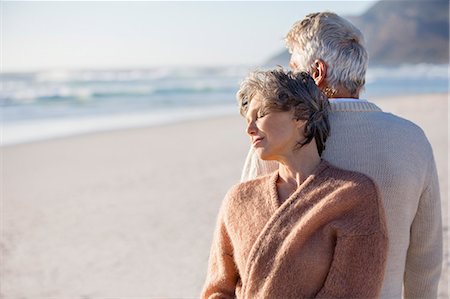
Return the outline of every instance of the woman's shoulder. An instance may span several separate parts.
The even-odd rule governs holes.
[[[254,179],[238,183],[232,186],[228,191],[226,197],[239,197],[253,195],[267,191],[269,187],[269,182],[277,172],[276,171],[265,175],[261,176]]]
[[[378,187],[375,181],[369,176],[363,173],[351,170],[344,169],[336,166],[329,162],[325,160],[325,164],[327,162],[328,170],[327,176],[329,181],[338,186],[335,187],[342,187],[346,189],[351,189],[358,192],[362,192],[368,195],[372,194],[374,197],[379,198],[379,192]]]
[[[346,206],[350,209],[345,214],[350,218],[354,218],[356,223],[359,223],[354,232],[356,234],[379,231],[386,232],[385,221],[385,214],[383,201],[376,182],[369,176],[360,172],[346,170],[335,166],[329,163],[329,173],[333,185],[332,188],[335,192],[336,196],[333,200],[344,206]]]
[[[276,172],[271,173],[254,179],[236,184],[231,187],[226,194],[224,200],[224,206],[225,210],[237,210],[235,209],[244,210],[252,209],[259,206],[260,206],[261,202],[265,202],[264,198],[270,196],[270,180],[273,179]]]

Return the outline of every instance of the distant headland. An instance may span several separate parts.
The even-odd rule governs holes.
[[[395,66],[405,64],[429,63],[434,64],[449,64],[449,0],[434,0],[426,1],[422,0],[396,1],[382,0],[377,2],[363,14],[359,16],[346,16],[350,21],[363,31],[369,55],[369,64],[373,66]],[[287,66],[290,56],[286,49],[268,60],[264,65],[272,67],[276,65]]]

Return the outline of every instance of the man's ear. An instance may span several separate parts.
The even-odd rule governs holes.
[[[320,59],[316,59],[313,64],[314,69],[311,75],[314,80],[316,84],[319,88],[327,86],[326,85],[327,66],[324,61]]]

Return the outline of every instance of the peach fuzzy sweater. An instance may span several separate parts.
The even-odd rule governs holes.
[[[210,254],[207,277],[202,293],[202,298],[309,298],[313,297],[332,298],[370,298],[378,296],[382,284],[385,267],[388,244],[384,212],[375,184],[365,175],[336,168],[323,160],[315,170],[282,205],[278,201],[276,182],[278,178],[278,171],[266,176],[237,185],[229,191],[223,202],[219,214]]]

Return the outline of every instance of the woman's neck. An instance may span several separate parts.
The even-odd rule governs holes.
[[[291,155],[287,157],[283,157],[279,162],[279,185],[287,184],[293,187],[297,188],[307,177],[313,173],[316,167],[320,164],[321,160],[319,155],[314,140],[310,144],[306,145],[295,152]]]

